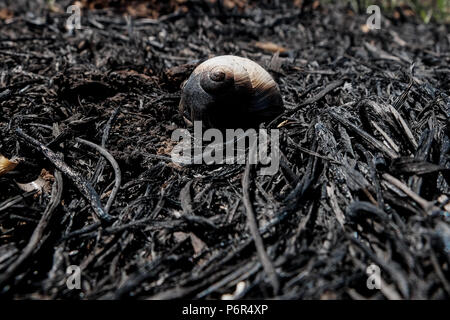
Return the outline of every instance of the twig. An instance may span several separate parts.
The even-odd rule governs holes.
[[[304,148],[297,143],[290,137],[288,136],[287,138],[290,143],[301,151],[310,155],[316,157],[326,160],[338,165],[343,165],[342,163],[337,160],[333,159],[333,158],[321,155],[318,153]]]
[[[0,287],[2,287],[6,281],[15,274],[15,273],[25,260],[29,258],[33,253],[38,246],[42,238],[44,231],[48,224],[55,210],[59,204],[61,199],[63,187],[63,181],[61,173],[59,171],[55,171],[55,181],[52,188],[52,192],[51,199],[48,204],[26,247],[22,251],[20,255],[8,268],[0,278]]]
[[[407,279],[400,269],[395,265],[391,265],[384,260],[384,259],[380,257],[359,240],[345,233],[345,238],[346,238],[356,245],[356,247],[363,251],[375,264],[379,266],[387,272],[396,283],[403,297],[400,298],[410,299],[410,290]]]
[[[84,144],[93,148],[106,158],[110,163],[115,173],[115,183],[107,203],[105,207],[105,212],[109,212],[112,205],[119,189],[121,184],[121,171],[119,166],[117,162],[111,154],[104,148],[96,144],[86,140],[79,138],[74,139],[80,143]]]
[[[244,175],[242,180],[243,192],[243,202],[246,209],[248,225],[255,244],[260,261],[264,268],[265,272],[268,276],[274,290],[274,293],[277,294],[280,286],[277,274],[270,258],[265,250],[263,241],[261,236],[259,232],[257,223],[250,198],[249,188],[250,180],[250,172],[251,167],[250,160],[252,156],[256,151],[256,144],[254,143],[250,150],[246,166]]]
[[[59,170],[67,177],[71,180],[82,194],[89,202],[96,215],[104,222],[110,222],[114,219],[103,209],[99,196],[92,186],[87,180],[61,160],[55,153],[40,142],[39,141],[24,133],[22,129],[16,127],[16,134],[22,138],[42,152],[45,157]]]
[[[414,83],[414,79],[413,74],[415,65],[413,63],[410,67],[409,78],[409,83],[407,87],[402,94],[398,97],[393,106],[398,112],[402,107],[410,90]]]
[[[0,212],[18,203],[25,198],[26,198],[33,195],[38,191],[34,190],[33,191],[25,192],[24,194],[18,195],[7,200],[1,203],[0,204]]]
[[[398,153],[388,148],[382,143],[373,137],[363,130],[359,128],[349,121],[340,116],[333,111],[329,111],[329,113],[332,117],[332,118],[336,120],[342,124],[347,128],[357,134],[368,143],[377,149],[381,151],[392,159],[399,157]]]
[[[384,179],[399,189],[421,206],[424,211],[428,213],[431,208],[432,210],[434,206],[433,202],[430,202],[424,199],[414,192],[407,186],[399,180],[387,173],[384,173],[382,176]],[[440,209],[436,207],[437,211],[438,210]]]
[[[108,120],[104,128],[101,143],[101,145],[104,149],[106,146],[106,144],[110,134],[110,131],[114,122],[117,118],[120,109],[119,107],[114,110],[114,111]],[[94,173],[94,174],[91,180],[92,184],[95,186],[96,183],[98,178],[101,173],[104,166],[104,160],[102,157],[97,163]]]
[[[345,83],[346,78],[344,78],[332,82],[330,83],[316,95],[312,97],[307,99],[299,105],[293,109],[290,109],[286,111],[282,114],[277,117],[268,124],[268,127],[270,127],[276,123],[281,117],[291,115],[298,111],[299,110],[303,107],[310,104],[314,103],[318,101],[324,97],[330,92],[341,86]]]
[[[113,190],[112,190],[106,206],[104,211],[109,212],[110,209],[120,187],[121,183],[121,171],[119,166],[117,162],[114,158],[104,147],[106,143],[107,138],[109,134],[109,129],[112,123],[114,118],[117,114],[120,108],[117,108],[106,126],[104,134],[102,138],[102,147],[89,141],[79,138],[74,138],[78,142],[89,146],[95,149],[107,159],[110,163],[114,170],[115,174],[115,184]],[[68,133],[67,132],[57,136],[55,139],[46,145],[48,147],[55,144],[61,139],[65,137]],[[49,129],[53,128],[50,126],[34,123],[30,125],[43,127]],[[99,161],[100,165],[103,159],[103,158]],[[97,179],[93,179],[94,182]]]

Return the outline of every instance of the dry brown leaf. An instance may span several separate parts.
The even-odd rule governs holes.
[[[317,0],[313,2],[312,8],[313,10],[317,9],[320,5],[320,1],[318,0]]]
[[[283,47],[272,42],[257,42],[253,45],[258,48],[272,53],[277,53],[275,52],[283,53],[287,51],[287,49]]]
[[[226,8],[231,9],[235,8],[236,7],[240,10],[244,9],[245,8],[247,4],[246,1],[240,0],[224,0],[223,3]]]
[[[195,254],[198,254],[205,248],[206,244],[200,239],[192,233],[189,233],[191,241]]]
[[[222,0],[222,4],[225,8],[230,9],[236,8],[241,11],[246,8],[249,4],[248,1],[244,0]],[[216,0],[209,0],[209,2],[214,4],[218,1]]]
[[[361,29],[363,33],[369,33],[370,31],[370,29],[367,24],[363,24],[360,26],[360,30]]]
[[[149,0],[80,0],[81,7],[91,10],[111,8],[116,11],[127,14],[133,17],[151,18],[156,19],[163,15],[169,14],[178,10],[185,11],[187,10],[186,4],[187,0],[171,0],[167,1]]]
[[[294,0],[294,6],[299,7],[301,8],[303,5],[303,0]]]
[[[10,10],[7,8],[1,8],[0,11],[0,20],[6,20],[11,19],[14,15],[14,13]]]
[[[55,178],[52,174],[45,169],[42,169],[40,174],[38,178],[35,180],[31,182],[22,184],[23,183],[16,183],[19,188],[24,191],[27,192],[36,190],[37,191],[44,192],[48,194],[51,192],[51,185]]]
[[[12,170],[17,166],[19,162],[18,159],[9,159],[0,154],[0,176],[1,176]]]
[[[176,242],[179,243],[185,241],[188,237],[189,239],[189,234],[188,234],[184,232],[174,232],[173,235]]]
[[[288,124],[289,120],[285,120],[283,121],[279,124],[278,124],[277,128],[280,128]]]

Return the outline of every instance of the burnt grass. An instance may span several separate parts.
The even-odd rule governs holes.
[[[43,1],[9,1],[8,7],[15,15],[9,20],[0,20],[0,152],[5,156],[23,158],[17,168],[0,178],[0,296],[9,299],[170,299],[174,298],[219,299],[226,293],[238,298],[321,299],[448,299],[450,295],[449,159],[450,141],[450,27],[432,23],[425,25],[410,16],[401,20],[383,16],[380,30],[362,30],[368,15],[355,13],[347,5],[295,6],[282,3],[278,8],[266,2],[239,12],[204,2],[187,2],[187,10],[168,13],[155,20],[129,19],[116,10],[82,10],[82,28],[71,33],[63,26],[69,14],[49,10]],[[259,176],[254,165],[177,165],[170,160],[172,131],[187,126],[179,114],[180,85],[197,63],[220,53],[245,56],[263,65],[279,83],[287,112],[271,126],[280,129],[280,167],[275,175]],[[34,181],[45,168],[53,188],[37,192],[25,192],[16,184]],[[121,170],[120,187],[115,191],[116,175],[112,162],[80,139],[88,140],[108,151]],[[381,269],[381,290],[369,290],[367,268],[373,263]],[[67,288],[68,266],[81,267],[81,290]],[[277,54],[263,49],[255,42],[273,42],[287,49]],[[244,290],[236,291],[237,283],[245,283]],[[71,3],[62,1],[64,9]]]

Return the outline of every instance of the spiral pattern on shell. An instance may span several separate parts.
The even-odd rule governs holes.
[[[244,128],[257,127],[260,123],[272,120],[283,112],[283,101],[278,86],[269,73],[256,63],[246,58],[228,55],[211,58],[199,65],[193,72],[184,85],[179,108],[181,113],[189,112],[190,121],[202,121],[205,127],[222,128]]]

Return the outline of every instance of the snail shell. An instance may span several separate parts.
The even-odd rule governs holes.
[[[204,127],[219,128],[249,128],[256,127],[263,122],[270,121],[283,112],[283,101],[278,86],[269,73],[256,63],[246,58],[229,55],[225,55],[212,58],[199,65],[184,84],[179,109],[182,115],[187,111],[191,121],[202,121]]]

